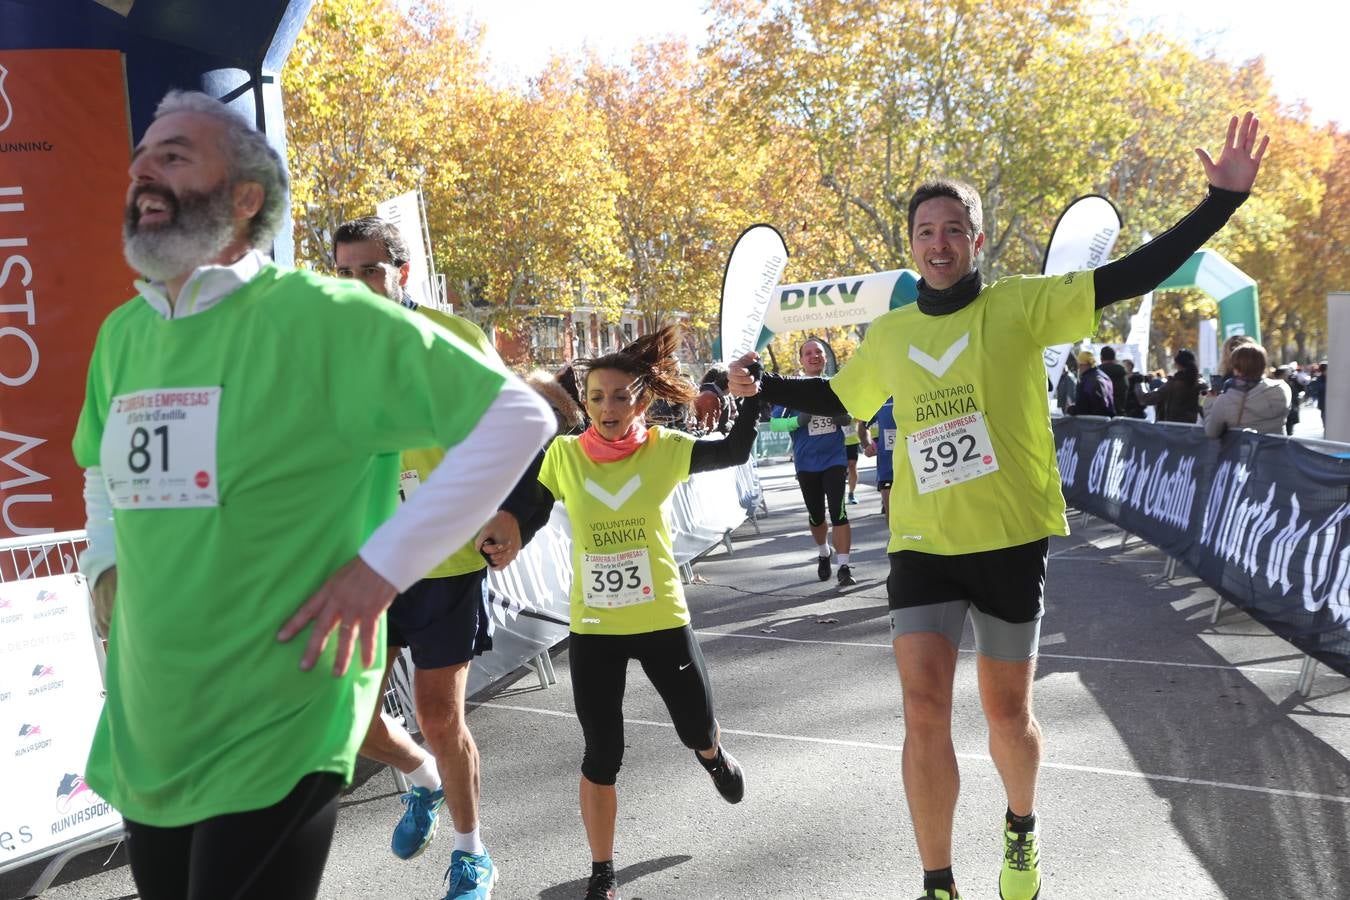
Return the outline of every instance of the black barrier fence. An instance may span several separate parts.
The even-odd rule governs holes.
[[[1216,441],[1194,427],[1171,427],[1130,419],[1056,418],[1053,425],[1065,501],[1073,507],[1116,524],[1154,544],[1184,564],[1223,596],[1305,653],[1341,673],[1350,675],[1350,459],[1322,453],[1281,437],[1232,431]]]

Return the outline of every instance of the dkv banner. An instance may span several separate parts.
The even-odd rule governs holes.
[[[74,574],[0,584],[0,761],[0,829],[11,838],[0,845],[0,871],[49,855],[60,848],[106,828],[120,826],[121,816],[83,782],[84,768],[103,703],[103,686],[89,610],[89,591],[82,575]]]
[[[778,289],[775,303],[771,303],[764,326],[774,333],[869,323],[890,310],[917,299],[918,275],[911,270],[903,269],[865,275],[854,275],[783,286]]]
[[[84,523],[83,478],[69,448],[83,398],[87,364],[99,326],[108,312],[133,295],[133,275],[123,261],[120,232],[131,151],[124,73],[120,54],[114,51],[0,50],[0,538],[82,528]]]

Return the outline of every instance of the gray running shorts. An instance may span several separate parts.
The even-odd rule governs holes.
[[[1040,616],[1028,622],[1011,623],[984,612],[968,601],[956,600],[890,610],[892,640],[906,634],[932,632],[942,634],[954,647],[959,646],[968,613],[973,623],[977,653],[994,659],[1012,662],[1024,662],[1037,656],[1040,631]]]

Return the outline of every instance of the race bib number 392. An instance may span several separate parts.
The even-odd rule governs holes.
[[[218,506],[217,441],[221,387],[149,389],[112,398],[101,442],[100,461],[106,486],[115,509],[149,509],[211,507]]]
[[[919,494],[940,490],[989,474],[999,469],[983,414],[975,412],[924,429],[906,436],[908,456]]]

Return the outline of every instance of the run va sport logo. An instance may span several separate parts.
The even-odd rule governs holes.
[[[59,784],[56,793],[56,809],[63,815],[74,809],[81,808],[100,801],[99,798],[85,782],[81,774],[66,773]]]
[[[88,787],[81,775],[67,772],[63,777],[57,789],[55,806],[61,817],[50,825],[52,835],[57,835],[71,827],[111,814],[113,810],[109,804]]]
[[[4,82],[9,73],[3,64],[0,64],[0,131],[4,131],[8,127],[12,120],[13,116],[13,109],[4,89]]]
[[[52,744],[52,739],[44,736],[40,725],[24,723],[19,727],[18,736],[21,741],[14,753],[14,757],[20,757],[46,749]]]
[[[31,677],[38,683],[29,689],[28,694],[32,696],[61,688],[64,682],[56,677],[55,667],[39,663],[34,666]]]

